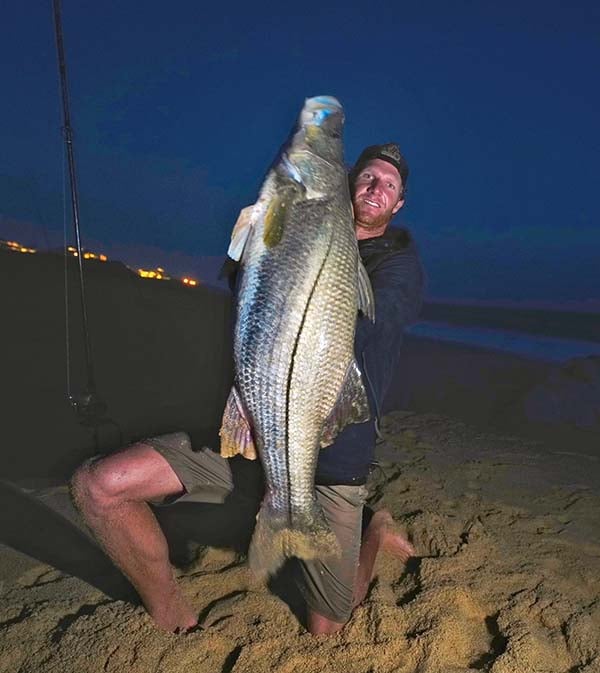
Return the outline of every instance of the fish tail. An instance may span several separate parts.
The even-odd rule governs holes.
[[[291,526],[287,518],[274,513],[269,503],[264,501],[259,512],[249,551],[249,564],[252,571],[257,577],[265,579],[279,569],[287,558],[294,556],[304,560],[311,560],[341,555],[341,549],[337,538],[328,525],[319,504],[315,501],[314,506],[307,515],[297,518]]]

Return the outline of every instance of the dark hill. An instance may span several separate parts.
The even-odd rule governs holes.
[[[65,340],[64,259],[60,255],[44,254],[29,255],[0,250],[0,293],[2,312],[0,347],[2,354],[2,477],[63,475],[96,449],[107,450],[141,437],[186,427],[196,443],[215,443],[221,415],[230,384],[231,368],[230,332],[231,306],[228,294],[203,287],[190,288],[177,281],[158,281],[141,278],[119,263],[84,262],[87,302],[97,389],[107,405],[106,420],[98,427],[97,442],[91,430],[79,424],[67,398]],[[71,368],[74,394],[80,394],[86,386],[80,304],[75,258],[70,258],[68,272],[71,313]]]

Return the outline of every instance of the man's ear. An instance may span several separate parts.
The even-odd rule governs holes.
[[[404,198],[400,198],[392,210],[392,214],[396,214],[403,206],[405,202],[405,200]]]

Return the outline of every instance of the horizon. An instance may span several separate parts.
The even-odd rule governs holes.
[[[163,268],[175,281],[185,277],[192,278],[203,284],[219,289],[227,289],[227,282],[216,277],[227,254],[202,256],[187,254],[181,251],[167,251],[151,246],[130,246],[115,244],[107,245],[97,241],[83,241],[83,250],[104,254],[108,257],[107,261],[121,263],[135,272],[140,268],[149,269]],[[600,299],[553,301],[518,299],[481,299],[465,297],[449,297],[426,294],[423,301],[427,304],[446,304],[451,306],[482,307],[495,307],[506,309],[600,314]],[[64,248],[63,241],[58,239],[59,232],[54,232],[53,244],[49,246],[44,245],[44,239],[48,240],[48,233],[40,230],[33,238],[18,240],[17,228],[6,227],[6,222],[0,214],[0,242],[14,240],[27,247],[33,247],[38,254],[63,254]],[[15,227],[22,223],[12,221]]]

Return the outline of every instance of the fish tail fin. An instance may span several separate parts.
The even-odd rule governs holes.
[[[341,549],[336,536],[328,525],[319,504],[316,500],[308,512],[295,518],[293,525],[290,525],[288,518],[274,511],[269,502],[265,500],[259,512],[249,551],[249,562],[252,572],[258,577],[264,579],[273,574],[281,567],[287,558],[294,556],[304,560],[311,560],[341,555]]]

